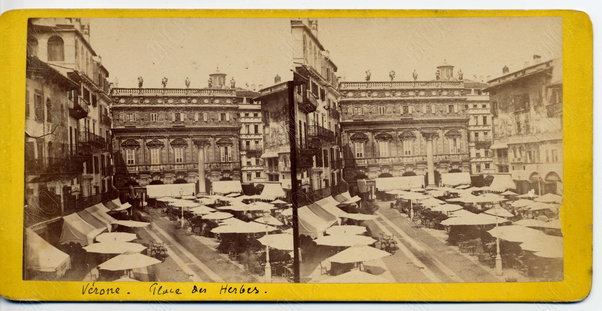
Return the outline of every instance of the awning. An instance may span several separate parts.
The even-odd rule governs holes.
[[[146,188],[147,194],[149,198],[157,198],[166,196],[175,197],[179,197],[185,195],[194,195],[196,187],[194,183],[187,183],[185,184],[175,184],[153,185],[147,185]]]
[[[326,198],[325,198],[315,202],[314,204],[317,205],[333,216],[339,218],[343,218],[347,217],[347,213],[336,206],[341,203],[337,201],[331,196]]]
[[[218,181],[212,182],[212,189],[213,193],[220,194],[238,193],[242,193],[242,186],[240,181],[236,180],[231,180],[229,181]]]
[[[121,202],[120,202],[119,198],[117,198],[110,201],[103,202],[103,203],[109,210],[113,210],[121,206]]]
[[[56,273],[56,275],[60,277],[64,275],[66,271],[70,269],[71,265],[70,256],[52,245],[38,235],[31,229],[27,228],[26,231],[26,269],[44,272],[51,272]]]
[[[336,222],[336,218],[329,218],[325,219],[319,216],[311,210],[307,205],[298,209],[299,231],[300,235],[306,235],[315,238],[322,236],[325,230],[329,227]]]
[[[380,191],[385,191],[397,189],[407,189],[420,188],[424,187],[424,176],[404,176],[400,177],[388,177],[376,178],[375,181],[376,188]]]
[[[490,149],[507,149],[508,147],[509,146],[505,143],[499,142],[495,142],[497,143],[493,143],[490,147]]]
[[[260,196],[261,199],[268,200],[272,201],[278,198],[283,198],[287,197],[280,183],[263,183],[264,187]]]
[[[466,172],[461,172],[459,173],[445,173],[441,174],[441,181],[442,185],[447,186],[468,185],[472,184],[471,183],[470,173]]]
[[[80,216],[83,220],[97,229],[108,229],[106,224],[98,218],[93,215],[90,211],[86,210],[83,210],[76,213]]]
[[[516,189],[516,186],[513,180],[511,175],[503,174],[505,175],[495,175],[493,180],[490,186],[490,190],[496,192],[501,192],[505,191],[509,189]]]
[[[278,157],[278,153],[274,152],[266,152],[261,155],[261,158],[265,159],[266,158],[276,158]]]
[[[337,201],[341,202],[341,203],[346,201],[352,198],[348,191],[343,193],[335,195],[334,197]]]
[[[63,217],[63,221],[64,219],[61,235],[59,242],[61,244],[73,243],[77,243],[83,246],[93,243],[95,237],[104,231],[107,227],[102,226],[102,228],[96,228],[87,222],[83,219],[76,213],[71,214]]]
[[[110,232],[111,226],[111,225],[115,223],[117,220],[111,216],[104,212],[109,210],[106,207],[99,203],[88,208],[84,211],[87,211],[94,217],[103,223],[107,228]]]

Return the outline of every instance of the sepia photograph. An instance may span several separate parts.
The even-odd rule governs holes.
[[[563,203],[563,114],[562,17],[338,18],[73,18],[29,18],[27,31],[23,280],[110,282],[353,283],[429,283],[558,282],[564,279],[564,242],[560,216]]]

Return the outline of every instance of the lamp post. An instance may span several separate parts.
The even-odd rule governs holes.
[[[496,275],[500,276],[503,274],[502,265],[502,260],[500,252],[500,241],[499,237],[498,220],[498,210],[496,207],[495,211],[496,225],[496,230],[498,233],[496,239],[496,250],[495,265],[495,269]]]
[[[267,283],[271,283],[272,277],[272,272],[271,268],[269,251],[269,247],[270,246],[266,245],[266,255],[265,276],[265,280]],[[266,230],[266,238],[268,235],[268,224],[270,213],[269,211],[264,211],[264,222]]]
[[[183,204],[181,204],[181,211],[180,228],[183,229],[184,229],[184,217],[183,208]],[[182,191],[180,188],[180,200],[182,197]]]

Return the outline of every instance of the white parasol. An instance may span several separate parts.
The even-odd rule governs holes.
[[[430,210],[445,213],[452,212],[460,210],[464,209],[463,208],[462,206],[455,204],[449,204],[445,203],[447,204],[438,205],[430,207]]]
[[[202,206],[198,206],[191,209],[190,212],[191,212],[198,215],[204,215],[209,214],[216,211],[214,208],[208,207],[204,205],[200,205]]]
[[[293,235],[285,233],[279,234],[272,234],[266,235],[258,239],[258,240],[262,245],[281,250],[289,251],[293,251]]]
[[[326,259],[326,261],[334,262],[339,263],[352,263],[369,261],[383,258],[392,255],[385,251],[369,246],[355,246],[344,250]]]
[[[280,221],[271,215],[267,217],[267,221],[265,217],[259,217],[253,220],[255,221],[255,222],[263,224],[267,224],[273,226],[283,226],[284,224]]]
[[[373,215],[358,213],[346,213],[344,217],[360,221],[369,220],[373,220],[377,218],[377,215]]]
[[[539,220],[533,219],[522,219],[515,222],[513,224],[527,227],[542,228],[561,229],[561,224],[559,220],[554,220],[547,222]]]
[[[334,246],[355,246],[368,245],[372,244],[377,241],[372,238],[367,236],[346,234],[340,234],[338,235],[331,235],[320,237],[314,241],[317,245]]]
[[[143,251],[147,247],[141,244],[127,242],[111,241],[113,242],[108,242],[94,243],[84,247],[85,250],[90,253],[115,254],[120,254],[128,252],[135,253]]]
[[[242,222],[242,223],[227,225],[222,225],[212,229],[210,232],[223,234],[224,233],[256,233],[277,231],[278,228],[252,222]]]
[[[326,233],[330,235],[344,234],[348,234],[355,235],[362,234],[366,232],[366,227],[362,226],[352,225],[341,225],[339,226],[333,226],[327,229]]]
[[[104,270],[116,271],[123,270],[135,269],[157,264],[162,262],[152,257],[137,253],[126,254],[122,254],[112,258],[99,265],[98,268]]]
[[[536,202],[551,203],[562,203],[562,196],[556,194],[548,193],[547,193],[538,198],[535,199]]]
[[[485,211],[484,213],[489,215],[507,218],[512,217],[514,217],[514,215],[505,209],[499,206],[495,206],[497,207],[494,207]]]
[[[512,207],[519,208],[527,206],[533,203],[535,201],[524,199],[519,199],[519,200],[512,202],[511,205]]]
[[[119,220],[115,223],[118,225],[127,227],[138,228],[145,227],[151,224],[148,222],[143,222],[128,220]]]
[[[539,230],[527,228],[527,227],[516,225],[509,225],[507,226],[499,226],[492,229],[488,231],[493,237],[499,238],[507,241],[514,242],[523,242],[545,238],[545,234]]]
[[[95,238],[97,242],[102,242],[100,243],[108,242],[112,242],[116,241],[127,242],[137,239],[137,235],[133,233],[119,232],[110,232],[108,233],[103,233],[99,235]]]
[[[473,225],[488,225],[492,224],[508,222],[506,219],[489,215],[483,213],[477,214],[468,212],[461,215],[462,216],[447,218],[440,223],[445,226]]]
[[[216,212],[212,213],[202,216],[203,219],[208,220],[221,220],[233,217],[234,216],[230,213],[224,212]]]
[[[351,271],[332,277],[325,279],[320,281],[320,283],[389,283],[391,282],[379,276],[374,275],[369,273],[357,270],[351,270]]]

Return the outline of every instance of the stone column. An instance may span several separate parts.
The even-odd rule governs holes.
[[[437,132],[423,132],[422,134],[426,141],[427,164],[428,183],[427,187],[434,187],[435,185],[434,170],[434,166],[433,143],[433,139],[437,136]]]
[[[199,186],[198,193],[204,194],[206,193],[205,176],[205,171],[204,167],[205,161],[205,144],[201,143],[197,145],[198,147],[197,157],[198,163],[198,174]]]

